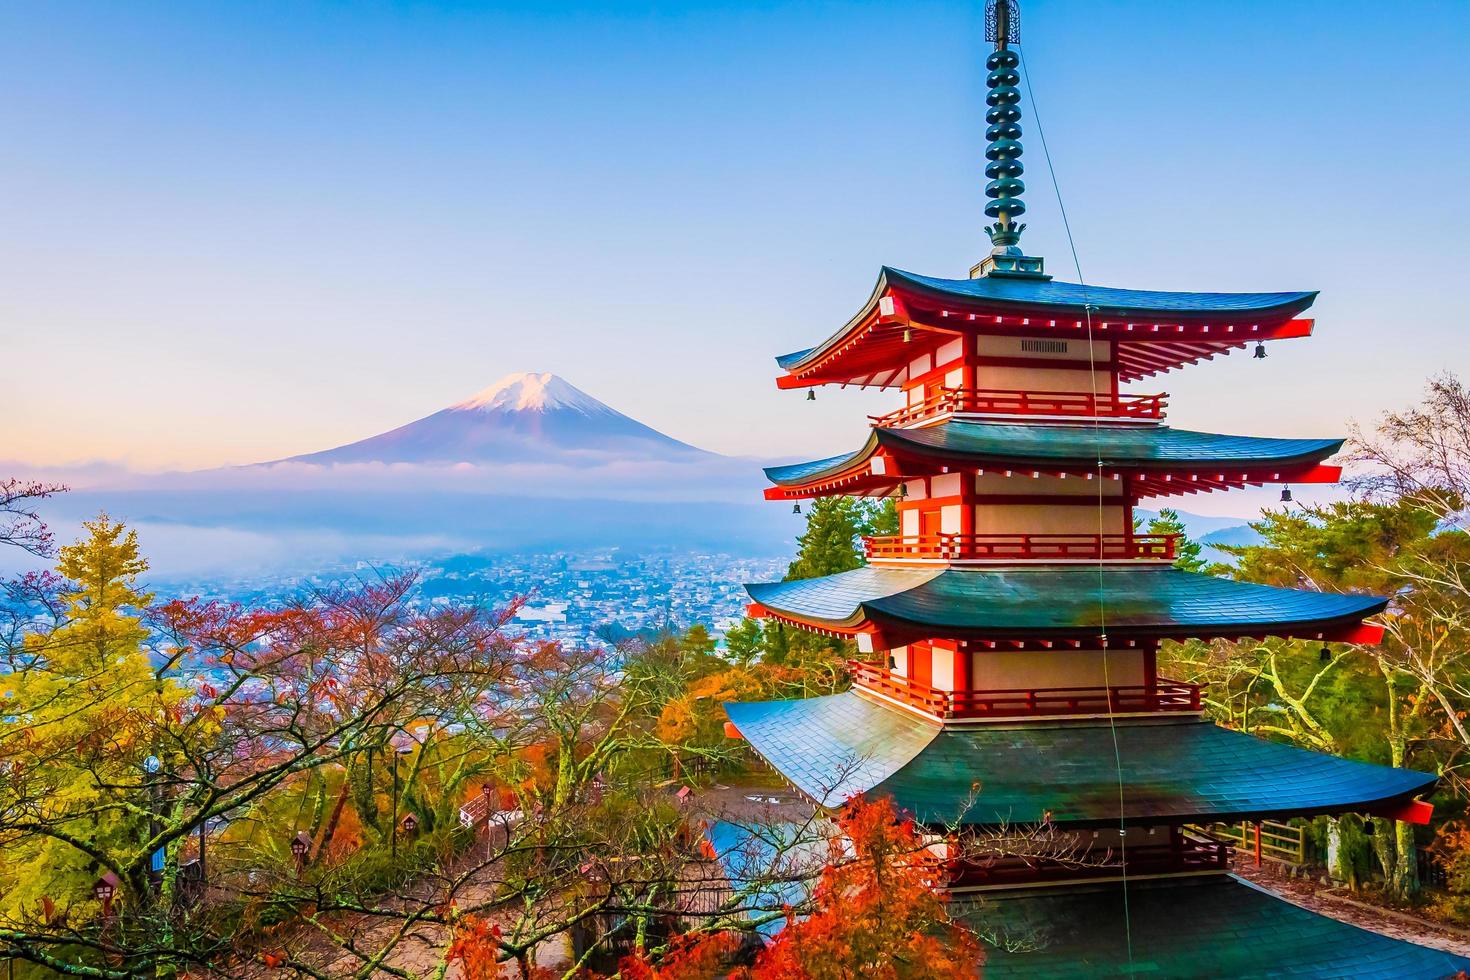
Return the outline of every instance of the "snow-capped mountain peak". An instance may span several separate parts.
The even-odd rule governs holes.
[[[290,458],[292,462],[325,463],[467,463],[558,462],[576,465],[637,460],[688,460],[712,455],[663,434],[607,406],[554,374],[548,373],[512,373],[472,397],[406,425],[333,449]]]
[[[521,372],[510,374],[465,400],[450,406],[450,410],[495,412],[522,411],[544,412],[559,409],[568,409],[585,414],[602,414],[610,411],[604,404],[552,373]]]

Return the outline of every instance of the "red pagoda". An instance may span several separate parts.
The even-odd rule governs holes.
[[[1457,957],[1372,934],[1285,903],[1229,875],[1230,849],[1199,827],[1347,812],[1425,823],[1435,776],[1319,754],[1219,727],[1204,716],[1199,687],[1159,676],[1156,654],[1162,640],[1278,637],[1376,643],[1386,599],[1265,587],[1180,570],[1174,536],[1136,533],[1133,509],[1148,498],[1252,486],[1335,482],[1340,439],[1279,439],[1178,430],[1165,422],[1166,395],[1124,387],[1235,350],[1311,335],[1313,293],[1179,293],[1110,288],[1057,281],[1019,247],[1024,206],[1016,0],[990,0],[985,211],[993,250],[965,279],[943,279],[883,268],[871,295],[852,318],[815,347],[778,358],[780,388],[854,385],[895,390],[899,407],[873,420],[865,441],[854,452],[768,470],[768,499],[794,502],[831,495],[896,496],[900,534],[866,540],[867,566],[827,577],[747,586],[753,616],[855,642],[864,659],[852,663],[853,688],[831,697],[726,705],[733,727],[770,766],[819,806],[832,807],[857,794],[889,798],[937,835],[1040,825],[1096,859],[957,862],[949,889],[978,902],[990,938],[1009,928],[1044,941],[994,942],[986,976],[1327,976],[1442,977],[1466,967]]]

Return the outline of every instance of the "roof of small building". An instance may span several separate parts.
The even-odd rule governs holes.
[[[1131,823],[1240,820],[1380,809],[1402,804],[1435,785],[1433,775],[1345,759],[1260,739],[1194,718],[1121,722],[1111,728],[1105,720],[1071,724],[1043,722],[944,727],[853,691],[811,699],[725,704],[727,715],[754,750],[793,785],[819,804],[836,807],[853,795],[887,796],[923,824],[988,826],[1039,823],[1048,812],[1057,826],[1116,826],[1121,816]]]
[[[1385,609],[1386,598],[1278,588],[1188,572],[1168,566],[1113,565],[1025,566],[1021,567],[868,566],[819,578],[746,585],[753,600],[774,614],[837,629],[871,621],[923,630],[956,630],[997,637],[1028,636],[1095,638],[1101,632],[1122,636],[1298,635],[1354,623]]]
[[[1157,426],[1025,424],[953,420],[914,429],[875,428],[864,446],[855,452],[802,463],[765,468],[766,477],[779,486],[799,485],[847,472],[883,449],[896,454],[971,464],[1074,466],[1092,469],[1101,458],[1104,466],[1144,471],[1194,466],[1301,465],[1325,459],[1340,450],[1343,439],[1287,439],[1208,433]]]
[[[970,918],[988,947],[983,973],[987,980],[1076,980],[1080,978],[1217,976],[1248,980],[1283,977],[1318,978],[1354,977],[1363,980],[1438,980],[1470,968],[1470,959],[1374,933],[1296,906],[1230,875],[1204,878],[1128,882],[1125,902],[1121,883],[996,893],[955,906],[962,919]]]

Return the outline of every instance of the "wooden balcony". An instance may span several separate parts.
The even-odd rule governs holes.
[[[956,862],[951,867],[949,885],[951,889],[1002,887],[1046,882],[1095,880],[1121,877],[1124,873],[1131,878],[1149,876],[1226,871],[1229,866],[1232,843],[1195,831],[1187,831],[1156,844],[1131,844],[1126,849],[1126,858],[1121,848],[1099,854],[1096,860],[1058,861],[1012,855],[978,856]]]
[[[995,719],[1052,716],[1176,712],[1198,712],[1202,710],[1200,685],[1161,679],[1154,685],[1071,688],[973,690],[949,692],[918,683],[881,666],[853,660],[847,663],[855,686],[885,696],[940,719]]]
[[[931,535],[864,537],[865,556],[872,562],[896,562],[922,560],[971,561],[1125,560],[1144,559],[1171,561],[1176,557],[1177,534],[982,534],[978,535],[937,534]]]
[[[1042,392],[994,389],[943,389],[920,402],[881,416],[869,416],[877,427],[896,427],[921,423],[944,415],[957,414],[1074,417],[1149,420],[1162,420],[1167,402],[1167,394],[1114,396],[1110,393],[1072,392]]]

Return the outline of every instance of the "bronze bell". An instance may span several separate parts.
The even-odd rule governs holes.
[[[801,514],[801,509],[799,503],[793,505],[792,514]]]
[[[816,400],[816,394],[814,389],[809,389],[808,391],[806,400],[811,401]]]
[[[1255,359],[1263,359],[1267,356],[1265,348],[1263,343],[1258,342],[1253,355]]]
[[[1289,485],[1283,488],[1281,495],[1281,502],[1288,503],[1292,501],[1292,494]]]

